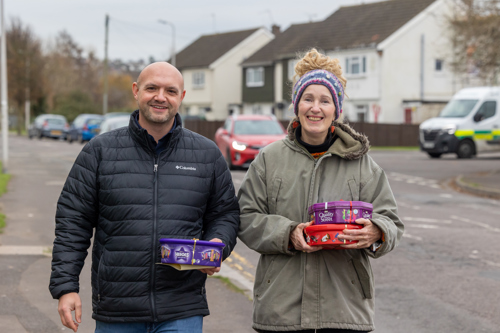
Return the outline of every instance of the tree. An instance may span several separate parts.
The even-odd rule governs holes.
[[[454,14],[449,20],[451,35],[451,42],[453,49],[453,59],[451,63],[454,72],[460,76],[471,77],[476,77],[480,80],[482,84],[493,85],[497,84],[500,67],[500,1],[496,0],[457,0],[453,2],[456,5]]]
[[[131,89],[133,81],[132,77],[130,75],[116,72],[110,74],[108,78],[109,86],[108,94],[109,112],[119,112],[124,111],[129,112],[137,107],[136,102],[133,96]]]
[[[20,134],[23,126],[25,117],[25,102],[28,100],[36,102],[32,104],[32,109],[39,109],[43,108],[43,100],[45,83],[43,75],[44,59],[41,48],[41,39],[37,38],[28,26],[24,26],[18,17],[10,20],[10,26],[6,29],[8,81],[9,104],[15,108],[18,120],[17,125],[18,134]]]
[[[101,94],[99,86],[100,75],[102,64],[100,60],[96,58],[94,52],[90,51],[86,52],[79,46],[67,32],[63,31],[57,35],[53,44],[49,45],[49,51],[47,55],[47,64],[45,67],[45,76],[48,82],[49,90],[47,94],[47,102],[49,109],[54,110],[60,109],[61,100],[66,100],[67,98],[78,97],[81,102],[82,94],[86,95],[85,101],[92,104],[92,108],[88,109],[93,113],[99,113],[101,109]],[[90,105],[86,104],[86,108]]]

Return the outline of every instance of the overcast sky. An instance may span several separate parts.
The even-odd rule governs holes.
[[[104,58],[105,14],[110,15],[109,46],[108,52],[111,59],[119,58],[129,60],[148,59],[151,55],[157,60],[169,59],[172,43],[172,27],[157,22],[161,19],[172,23],[176,30],[175,40],[177,52],[188,45],[202,35],[249,29],[263,26],[269,29],[272,24],[277,24],[284,30],[292,24],[323,20],[341,6],[357,5],[363,3],[375,2],[381,0],[315,0],[311,1],[285,0],[253,0],[249,1],[235,0],[101,0],[4,0],[6,22],[10,25],[10,19],[14,17],[20,18],[23,23],[30,26],[37,36],[46,41],[54,38],[59,31],[66,30],[76,42],[87,50],[93,49],[100,58]]]

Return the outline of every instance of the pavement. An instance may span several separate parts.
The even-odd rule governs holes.
[[[471,174],[457,176],[454,180],[454,187],[459,191],[474,195],[495,199],[500,199],[500,170],[493,170],[495,171],[490,171]]]

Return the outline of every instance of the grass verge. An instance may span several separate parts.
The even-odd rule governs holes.
[[[231,290],[238,293],[245,295],[245,292],[241,289],[232,283],[229,278],[224,277],[215,275],[209,277],[214,278],[215,278],[219,280],[223,283]]]
[[[0,163],[0,196],[7,192],[7,185],[10,178],[10,174],[5,174],[2,172],[3,168],[1,161]],[[5,222],[6,218],[4,214],[0,211],[0,233],[2,233],[5,226]]]

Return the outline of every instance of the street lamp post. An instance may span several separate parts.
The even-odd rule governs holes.
[[[6,35],[5,30],[4,9],[3,0],[0,0],[0,14],[1,26],[0,25],[1,32],[1,43],[0,64],[1,78],[0,76],[1,84],[1,91],[0,96],[1,100],[2,130],[2,159],[4,172],[6,172],[8,167],[8,105],[7,82],[6,52]]]
[[[176,64],[176,60],[175,45],[175,27],[173,23],[161,19],[157,21],[159,22],[159,23],[167,25],[170,25],[172,29],[172,38],[171,57],[171,63],[175,68]]]

